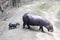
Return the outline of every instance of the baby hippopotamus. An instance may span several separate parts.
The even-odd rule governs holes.
[[[40,29],[43,33],[44,32],[43,27],[47,28],[48,32],[53,32],[53,25],[45,18],[41,16],[36,15],[28,13],[25,13],[23,16],[23,27],[24,29],[26,24],[28,27],[28,29],[30,29],[30,25],[33,26],[40,26],[39,31]]]
[[[17,22],[12,22],[10,23],[9,24],[9,29],[14,29],[19,25],[21,25]]]

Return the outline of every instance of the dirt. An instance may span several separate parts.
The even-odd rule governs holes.
[[[57,20],[56,16],[59,16],[57,15],[56,15],[58,11],[59,11],[60,7],[59,2],[60,4],[60,2],[54,1],[56,2],[49,2],[52,3],[53,6],[47,10],[43,10],[38,9],[34,8],[37,7],[35,6],[41,3],[39,2],[34,3],[36,2],[32,3],[34,4],[26,5],[24,6],[19,8],[16,10],[16,14],[11,18],[4,22],[7,23],[5,24],[6,28],[6,29],[0,39],[1,40],[60,40],[60,33],[59,35],[60,31],[59,33],[60,28],[59,30],[58,27],[55,26],[55,23]],[[54,30],[55,29],[53,33],[52,31],[52,33],[47,31],[46,29],[43,29],[47,32],[44,33],[38,30],[40,28],[37,26],[30,26],[34,29],[33,30],[25,29],[21,28],[23,27],[22,23],[23,25],[22,17],[26,12],[30,12],[34,13],[38,15],[41,15],[37,12],[39,10],[44,14],[43,16],[47,18],[54,26]],[[7,28],[9,28],[8,24],[11,22],[19,22],[20,24],[21,25],[16,27],[18,28],[10,30]],[[38,10],[37,11],[36,12],[34,9]],[[49,3],[48,1],[47,3]]]

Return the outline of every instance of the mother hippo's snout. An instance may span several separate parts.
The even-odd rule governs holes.
[[[43,26],[47,28],[48,31],[53,32],[53,27],[51,23],[46,19],[43,17],[31,14],[27,13],[23,15],[23,27],[24,29],[26,24],[27,25],[29,30],[31,24],[31,26],[40,26],[39,30],[44,31],[43,28]]]
[[[53,31],[53,26],[54,25],[50,24],[47,26],[46,27],[49,32],[53,32],[54,30]]]

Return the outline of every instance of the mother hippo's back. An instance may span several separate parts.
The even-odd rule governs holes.
[[[28,14],[28,17],[31,18],[36,19],[40,19],[45,20],[45,18],[43,18],[43,17],[31,14]]]
[[[23,20],[25,18],[25,20],[24,21],[28,23],[29,24],[33,25],[37,25],[41,24],[45,25],[49,24],[49,21],[43,17],[31,14],[25,14]]]
[[[29,19],[35,20],[39,21],[38,20],[43,22],[43,21],[47,22],[49,21],[45,18],[41,16],[30,14],[28,14]]]

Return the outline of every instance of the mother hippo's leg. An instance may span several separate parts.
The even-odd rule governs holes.
[[[28,29],[30,29],[29,23],[28,25],[27,23]]]
[[[40,26],[39,31],[40,29],[43,33],[44,32],[43,27],[44,26]]]

